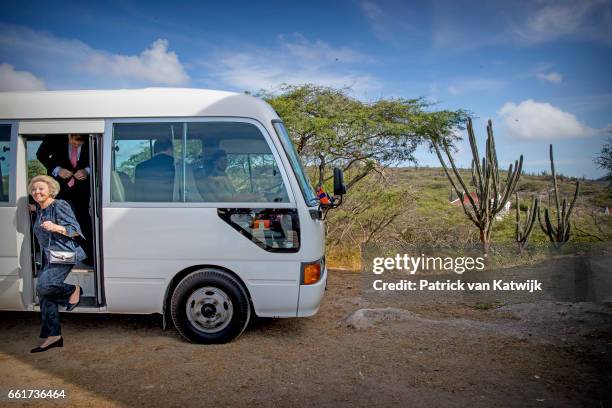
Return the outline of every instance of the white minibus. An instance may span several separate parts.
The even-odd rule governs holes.
[[[201,343],[227,342],[241,334],[253,315],[264,317],[309,317],[317,312],[327,284],[323,213],[326,209],[317,198],[281,119],[267,103],[255,97],[236,93],[196,89],[153,88],[136,90],[0,92],[0,310],[39,310],[35,288],[41,261],[40,247],[33,235],[28,182],[33,176],[47,172],[35,155],[42,143],[58,143],[72,134],[86,135],[89,151],[91,242],[92,252],[91,265],[77,264],[65,281],[82,285],[84,293],[77,312],[110,313],[159,313],[188,340]],[[156,156],[156,147],[170,142],[174,168],[165,172],[138,171]],[[335,172],[335,194],[345,193],[341,172]]]

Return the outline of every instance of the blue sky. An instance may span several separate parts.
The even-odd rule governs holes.
[[[474,113],[477,136],[483,141],[486,119],[493,119],[500,162],[504,167],[524,153],[526,172],[537,172],[548,169],[548,143],[554,144],[557,171],[568,175],[598,177],[604,174],[592,161],[611,134],[606,130],[612,121],[612,0],[556,1],[525,1],[516,6],[508,1],[442,1],[420,2],[350,0],[319,2],[191,2],[169,3],[116,1],[74,2],[3,1],[0,7],[0,90],[130,88],[154,86],[197,87],[240,91],[278,88],[281,83],[313,83],[337,87],[350,86],[355,97],[368,101],[392,97],[426,97],[440,108],[465,108]],[[437,159],[423,148],[416,155],[420,165],[438,165]],[[461,143],[458,162],[468,167],[470,159],[468,145]]]

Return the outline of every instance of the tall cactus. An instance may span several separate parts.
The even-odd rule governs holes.
[[[489,249],[492,226],[496,215],[503,209],[506,202],[516,188],[522,171],[523,156],[521,155],[519,160],[509,166],[507,177],[503,189],[500,182],[500,173],[498,164],[491,120],[488,121],[487,130],[486,153],[481,162],[474,133],[471,119],[468,119],[467,128],[472,154],[472,182],[478,201],[474,200],[466,184],[460,175],[452,156],[447,141],[443,138],[432,143],[440,162],[453,188],[460,199],[465,215],[480,229],[480,240],[482,244],[483,252],[486,256]],[[452,168],[456,181],[451,175],[442,157],[438,143],[442,144]],[[470,206],[466,206],[463,199],[467,195]]]
[[[515,238],[520,252],[522,253],[527,243],[529,237],[535,224],[536,216],[538,213],[539,199],[534,195],[532,198],[531,206],[527,208],[527,216],[524,225],[521,224],[520,215],[519,197],[518,193],[515,193],[516,204],[515,208],[516,214],[516,223]]]
[[[573,198],[569,206],[566,198],[564,196],[562,204],[560,204],[559,193],[554,163],[553,152],[553,147],[551,143],[549,149],[554,192],[556,211],[556,226],[551,222],[550,213],[548,207],[544,211],[544,222],[542,222],[542,218],[538,210],[538,220],[541,228],[556,248],[560,248],[569,240],[571,227],[570,222],[570,218],[579,193],[580,184],[577,180]]]

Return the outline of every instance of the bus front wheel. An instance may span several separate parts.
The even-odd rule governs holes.
[[[175,326],[180,334],[189,341],[206,344],[228,342],[237,337],[242,333],[248,324],[251,313],[250,303],[246,291],[234,276],[222,271],[214,269],[204,269],[189,274],[176,286],[171,299],[171,315]]]

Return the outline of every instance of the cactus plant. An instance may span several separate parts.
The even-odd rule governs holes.
[[[561,205],[558,186],[556,176],[553,153],[552,143],[549,148],[554,194],[556,210],[556,226],[553,226],[548,207],[544,211],[544,222],[542,222],[542,218],[538,210],[538,220],[542,230],[557,249],[564,245],[569,240],[571,227],[570,222],[570,218],[578,196],[581,183],[577,180],[574,195],[569,206],[566,198],[564,197]]]
[[[486,152],[481,163],[472,124],[472,120],[468,118],[467,128],[472,154],[471,174],[472,182],[478,201],[476,202],[469,191],[468,187],[459,173],[449,149],[448,143],[444,138],[440,138],[432,143],[439,160],[453,188],[460,199],[465,215],[480,229],[480,238],[484,255],[488,253],[493,222],[496,216],[503,208],[508,199],[515,190],[522,171],[523,155],[513,165],[510,164],[503,189],[500,182],[500,172],[498,164],[491,120],[488,121],[487,130]],[[447,166],[442,157],[438,143],[441,143],[445,151],[457,181],[452,177]],[[469,207],[463,202],[466,195],[469,201]]]
[[[535,224],[536,216],[538,213],[539,199],[534,195],[532,198],[531,206],[527,207],[527,216],[524,225],[521,224],[520,214],[519,197],[518,193],[515,193],[516,204],[515,208],[516,214],[516,227],[515,238],[520,252],[522,253],[527,243],[529,237]]]

